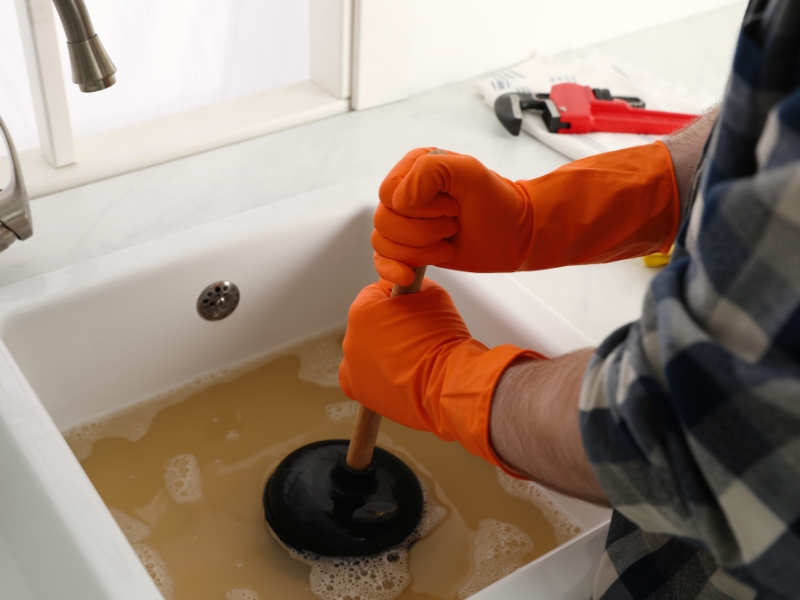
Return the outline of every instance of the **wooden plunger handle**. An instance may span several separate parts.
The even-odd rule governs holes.
[[[361,406],[357,415],[346,459],[347,465],[356,470],[363,470],[369,467],[372,462],[372,457],[382,419],[381,415]],[[414,269],[415,278],[411,284],[407,286],[394,285],[391,297],[418,292],[421,288],[426,268],[422,266]]]

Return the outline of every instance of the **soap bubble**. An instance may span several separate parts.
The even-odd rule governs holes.
[[[135,552],[155,583],[165,600],[174,600],[174,583],[167,570],[166,564],[162,557],[155,549],[148,545],[143,543],[136,543],[132,545]]]
[[[581,532],[583,528],[575,518],[563,511],[545,488],[533,482],[514,478],[497,468],[497,476],[502,488],[511,495],[530,502],[539,508],[549,523],[554,527],[556,539],[559,545],[571,539]]]
[[[404,542],[377,555],[365,557],[348,557],[338,558],[324,557],[295,550],[286,546],[278,540],[281,546],[294,558],[312,567],[309,580],[312,593],[322,600],[392,600],[401,594],[409,584],[411,579],[408,567],[408,557],[409,547],[417,540],[425,536],[446,517],[447,510],[437,502],[425,484],[421,482],[425,500],[422,518],[418,526]]]
[[[150,526],[143,522],[135,518],[116,508],[110,508],[109,510],[117,523],[129,542],[133,544],[142,540],[150,536],[151,532]]]
[[[529,537],[515,525],[492,519],[484,519],[479,524],[479,528],[473,539],[473,570],[469,578],[459,589],[457,593],[459,599],[463,600],[513,572],[524,564],[524,556],[533,550],[533,544]]]
[[[167,490],[174,501],[179,504],[198,502],[202,496],[201,486],[202,480],[199,468],[193,454],[183,454],[166,461],[164,479]]]

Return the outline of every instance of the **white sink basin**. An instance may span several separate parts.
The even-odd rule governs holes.
[[[368,179],[334,186],[0,289],[0,599],[158,600],[159,593],[58,431],[194,379],[201,374],[260,355],[345,322],[346,310],[358,290],[375,278],[368,241],[379,181]],[[512,278],[501,275],[471,275],[430,269],[429,274],[449,289],[474,335],[489,346],[510,341],[553,356],[587,345],[587,340]],[[585,533],[473,597],[477,598],[588,598],[607,529],[608,511],[555,495],[564,509],[584,525]],[[235,282],[241,291],[241,303],[231,316],[217,323],[200,319],[194,306],[203,287],[223,278]]]

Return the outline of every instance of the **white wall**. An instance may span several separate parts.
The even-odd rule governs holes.
[[[467,79],[521,62],[534,54],[549,54],[577,48],[733,4],[741,4],[740,0],[413,0],[410,85],[412,93]]]

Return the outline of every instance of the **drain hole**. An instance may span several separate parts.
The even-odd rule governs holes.
[[[196,306],[200,316],[208,320],[213,321],[223,319],[232,313],[236,308],[240,299],[240,293],[238,287],[229,281],[222,280],[213,283],[206,287],[201,293],[197,300]]]

